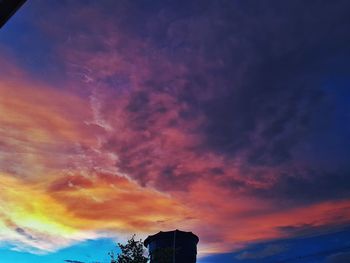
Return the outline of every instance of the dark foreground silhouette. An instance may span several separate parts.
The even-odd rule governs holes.
[[[121,251],[117,256],[114,252],[107,253],[110,257],[110,263],[148,263],[146,262],[155,263],[196,263],[197,250],[197,246],[199,239],[196,235],[191,232],[186,232],[178,230],[173,231],[161,232],[147,237],[143,243],[142,239],[136,241],[134,235],[124,244],[119,243],[117,244]],[[74,260],[64,260],[68,263],[83,263],[85,262]],[[149,258],[145,256],[146,254],[146,248],[148,248],[149,254]],[[93,263],[99,263],[98,261]]]
[[[186,232],[178,230],[174,230],[176,231],[160,232],[145,239],[144,244],[148,249],[150,257],[150,262],[153,263],[195,263],[196,261],[197,250],[197,246],[199,239],[196,235],[191,232]]]

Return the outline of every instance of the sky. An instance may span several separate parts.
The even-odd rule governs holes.
[[[161,231],[179,229],[199,235],[198,263],[277,262],[350,263],[350,139],[350,32],[349,1],[209,0],[60,0],[33,0],[25,3],[0,31],[0,262],[36,263],[47,262],[58,263],[67,259],[87,262],[108,262],[108,251],[115,250],[115,242],[124,242],[135,232],[140,239]]]

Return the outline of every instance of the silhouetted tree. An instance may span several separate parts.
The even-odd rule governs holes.
[[[118,243],[119,248],[121,249],[121,253],[117,255],[116,259],[115,256],[113,252],[109,253],[109,254],[111,258],[111,263],[147,263],[148,259],[144,255],[145,250],[143,244],[142,240],[135,240],[135,235],[133,235],[127,242],[125,245],[120,243]]]

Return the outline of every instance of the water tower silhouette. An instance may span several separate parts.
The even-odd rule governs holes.
[[[149,236],[145,239],[144,244],[148,249],[149,251],[151,263],[196,263],[197,246],[199,239],[196,235],[191,232],[187,232],[181,231],[176,229],[175,231],[160,232],[154,235]]]

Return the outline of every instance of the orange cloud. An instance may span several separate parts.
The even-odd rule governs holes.
[[[62,90],[56,90],[41,84],[35,85],[23,76],[20,81],[9,78],[0,81],[0,160],[1,164],[0,173],[1,184],[0,199],[1,203],[0,230],[4,241],[9,241],[17,245],[19,249],[25,249],[31,251],[51,251],[88,237],[95,237],[109,233],[151,232],[157,230],[155,226],[169,227],[183,221],[189,213],[186,207],[167,195],[152,189],[143,188],[120,172],[115,166],[118,158],[115,154],[99,150],[100,138],[104,131],[93,124],[93,112],[89,103],[76,95]]]
[[[342,200],[326,201],[308,205],[304,205],[292,207],[281,207],[268,200],[260,199],[256,197],[233,193],[226,188],[216,185],[215,182],[199,181],[191,186],[189,191],[178,195],[177,198],[188,205],[191,209],[194,222],[195,231],[201,238],[201,252],[205,254],[212,253],[228,252],[242,247],[250,243],[269,240],[279,238],[285,238],[302,234],[314,234],[318,231],[327,231],[330,229],[344,226],[349,223],[350,213],[350,200]]]

